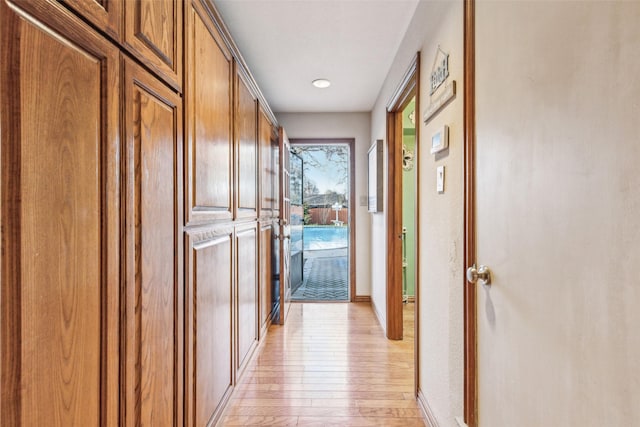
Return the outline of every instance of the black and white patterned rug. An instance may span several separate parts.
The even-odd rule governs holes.
[[[305,301],[311,300],[332,301],[348,301],[348,261],[346,256],[338,256],[340,257],[310,258],[305,260],[303,275],[303,283],[292,295],[292,300]]]

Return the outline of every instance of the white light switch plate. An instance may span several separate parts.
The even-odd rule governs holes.
[[[437,192],[441,194],[444,193],[444,184],[445,172],[445,168],[444,166],[440,166],[438,167],[437,168],[437,182],[436,186]]]

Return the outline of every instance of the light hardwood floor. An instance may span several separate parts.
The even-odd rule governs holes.
[[[413,304],[405,304],[405,341],[391,341],[386,339],[369,304],[340,304],[297,303],[292,305],[287,326],[272,326],[259,353],[248,367],[243,379],[236,390],[221,424],[225,426],[249,425],[282,426],[424,426],[414,395]]]

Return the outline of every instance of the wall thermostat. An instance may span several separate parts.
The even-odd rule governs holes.
[[[439,152],[447,148],[449,140],[449,129],[447,125],[443,125],[432,135],[431,146],[431,154]]]

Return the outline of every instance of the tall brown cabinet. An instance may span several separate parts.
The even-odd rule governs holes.
[[[215,423],[270,321],[272,304],[272,262],[276,165],[274,149],[275,120],[210,0],[15,0],[0,0],[0,161],[1,173],[0,356],[1,426],[207,426]]]

